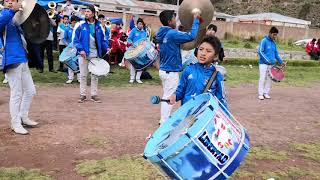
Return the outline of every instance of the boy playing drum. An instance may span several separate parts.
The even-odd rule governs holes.
[[[181,100],[183,105],[185,103],[193,97],[203,93],[206,85],[210,79],[212,75],[216,70],[216,69],[213,63],[215,58],[220,54],[216,53],[221,51],[221,43],[217,37],[210,37],[206,36],[202,41],[197,49],[196,48],[195,54],[198,60],[197,64],[192,64],[186,67],[182,74],[178,87],[174,94],[171,95],[168,99],[170,100],[170,104],[174,104],[177,101]],[[210,88],[209,91],[212,95],[217,97],[222,104],[228,109],[228,105],[225,94],[224,83],[222,73],[218,72],[215,79]]]

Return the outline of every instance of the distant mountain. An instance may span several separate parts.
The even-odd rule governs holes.
[[[311,21],[313,26],[320,27],[320,0],[211,0],[215,2],[215,6],[218,12],[221,12],[233,15],[240,15],[257,13],[268,12],[272,12],[279,13],[284,15],[306,20]],[[144,0],[147,1],[165,3],[176,4],[177,0]]]

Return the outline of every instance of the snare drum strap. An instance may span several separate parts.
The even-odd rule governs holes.
[[[203,92],[203,93],[207,93],[210,88],[211,87],[213,83],[216,78],[218,72],[216,69],[215,72],[214,71],[210,79],[207,83]]]

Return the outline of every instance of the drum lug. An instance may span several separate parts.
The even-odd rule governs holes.
[[[142,157],[147,160],[148,159],[145,155],[144,153],[142,156]]]

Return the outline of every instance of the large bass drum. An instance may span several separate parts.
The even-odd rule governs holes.
[[[229,178],[238,167],[243,160],[249,149],[249,137],[246,130],[219,101],[217,98],[208,93],[206,93],[195,97],[187,102],[175,112],[172,115],[166,122],[161,125],[151,137],[146,146],[144,152],[144,157],[161,169],[170,179],[213,179],[217,180]]]

